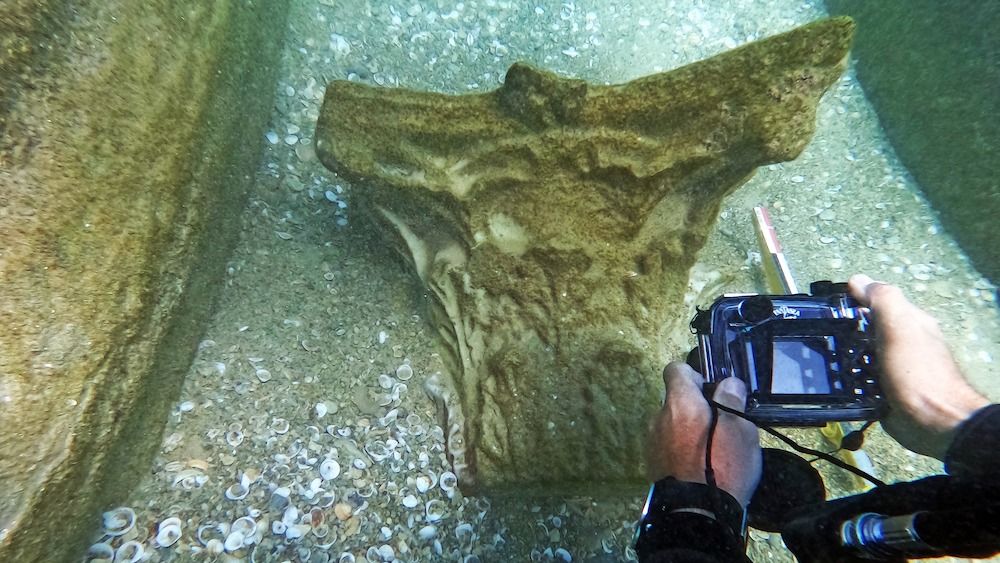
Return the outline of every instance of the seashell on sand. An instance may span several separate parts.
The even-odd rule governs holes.
[[[249,493],[249,488],[241,483],[234,483],[227,488],[225,492],[225,497],[230,500],[241,500],[247,497]]]
[[[244,547],[245,535],[240,531],[232,531],[226,538],[224,545],[225,552],[233,552],[241,549]]]
[[[159,524],[157,534],[155,540],[156,544],[160,547],[170,547],[181,537],[182,531],[182,523],[180,519],[176,517],[171,517],[164,520]]]
[[[327,458],[320,464],[320,474],[323,479],[330,480],[337,478],[339,476],[341,471],[340,464],[335,460]]]
[[[143,559],[144,559],[145,551],[144,546],[140,543],[134,540],[123,543],[116,551],[114,557],[115,563],[135,563]]]
[[[402,381],[406,381],[412,378],[413,374],[413,369],[409,364],[405,363],[399,366],[398,366],[395,373],[397,378]]]
[[[438,499],[432,499],[425,504],[425,508],[426,520],[429,522],[436,522],[441,520],[445,516],[446,506],[444,502]]]
[[[334,513],[338,520],[345,521],[349,519],[353,513],[353,509],[350,504],[341,502],[335,505],[334,509]]]
[[[119,536],[123,535],[133,528],[135,524],[136,516],[134,510],[129,507],[118,507],[103,513],[103,523],[105,534],[112,536]]]

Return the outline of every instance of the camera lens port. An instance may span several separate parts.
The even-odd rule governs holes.
[[[766,296],[759,295],[748,298],[739,305],[739,316],[744,322],[752,324],[760,322],[769,319],[773,313],[773,302]]]

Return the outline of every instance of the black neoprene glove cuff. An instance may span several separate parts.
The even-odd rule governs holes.
[[[1000,468],[996,463],[996,452],[1000,450],[1000,404],[993,404],[978,410],[960,425],[956,435],[945,456],[945,469],[948,474],[958,476],[979,476],[1000,475]]]

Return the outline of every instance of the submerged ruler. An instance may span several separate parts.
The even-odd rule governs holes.
[[[776,294],[796,294],[798,290],[783,252],[769,214],[765,207],[756,207],[753,209],[755,230],[761,254],[761,260],[767,291]],[[856,451],[840,450],[837,454],[842,460],[876,477],[877,474],[869,456],[861,449]],[[852,430],[849,424],[842,422],[831,422],[821,429],[822,434],[834,447],[839,447],[843,437]],[[867,481],[851,473],[851,480],[856,490],[869,490],[873,485]]]
[[[761,254],[762,266],[767,287],[766,291],[776,294],[794,294],[799,292],[791,273],[766,207],[755,207],[753,211],[755,220],[755,229]]]

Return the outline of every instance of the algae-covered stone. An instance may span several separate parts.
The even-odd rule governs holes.
[[[256,168],[270,102],[287,1],[242,3],[159,0],[141,2],[107,1],[18,0],[0,6],[0,45],[6,50],[0,56],[0,445],[0,561],[77,561],[101,523],[100,512],[123,501],[139,478],[148,471],[171,405],[177,396],[224,269],[249,181],[247,172]]]
[[[757,166],[796,158],[812,136],[817,100],[843,71],[853,26],[848,18],[817,22],[679,69],[615,86],[596,86],[515,63],[501,88],[491,93],[457,96],[378,88],[340,80],[329,85],[317,129],[317,152],[324,164],[355,182],[355,198],[408,260],[434,297],[434,315],[449,369],[448,380],[432,390],[446,402],[449,453],[464,488],[497,491],[605,494],[642,483],[646,419],[659,403],[662,385],[658,374],[668,356],[681,352],[669,342],[687,316],[679,309],[690,268],[716,218],[721,199],[748,179]]]

